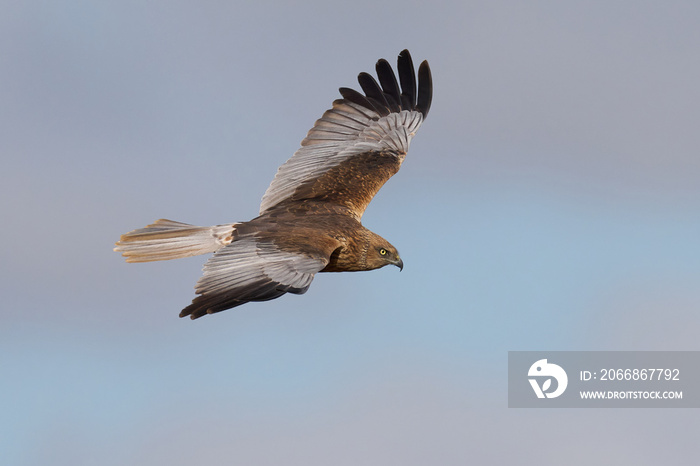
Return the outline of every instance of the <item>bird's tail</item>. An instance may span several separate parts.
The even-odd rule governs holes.
[[[160,219],[143,228],[131,231],[121,236],[114,249],[125,257],[127,262],[146,262],[175,259],[214,252],[233,241],[236,224],[226,224],[207,227],[202,227],[164,219]]]

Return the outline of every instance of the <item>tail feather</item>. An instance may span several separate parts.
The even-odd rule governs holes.
[[[236,224],[226,224],[207,227],[201,227],[165,219],[161,219],[141,229],[134,230],[121,236],[114,249],[125,257],[127,262],[146,262],[175,259],[214,252],[224,246],[232,242]]]

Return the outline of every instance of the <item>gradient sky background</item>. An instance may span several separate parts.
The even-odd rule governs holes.
[[[309,465],[616,464],[696,464],[700,415],[693,409],[521,410],[507,408],[507,351],[512,350],[699,350],[700,302],[700,4],[696,2],[431,1],[189,2],[4,1],[0,18],[0,171],[2,323],[0,327],[0,463],[10,465],[180,465],[203,464]],[[205,257],[153,264],[127,264],[111,249],[120,234],[162,217],[203,225],[252,219],[273,175],[344,86],[356,87],[356,75],[384,57],[393,62],[402,48],[431,63],[435,86],[433,106],[399,175],[391,179],[366,212],[363,223],[398,247],[406,266],[367,273],[318,275],[307,294],[252,304],[193,322],[176,316],[192,299]]]

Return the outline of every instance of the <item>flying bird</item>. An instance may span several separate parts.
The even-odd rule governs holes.
[[[287,293],[302,294],[307,291],[316,273],[374,270],[390,264],[402,269],[403,263],[396,248],[383,238],[363,226],[361,218],[370,201],[387,180],[398,171],[408,151],[410,142],[428,114],[432,98],[432,78],[427,60],[420,64],[417,77],[409,51],[399,53],[397,64],[398,80],[390,64],[382,58],[376,64],[378,82],[368,73],[359,73],[358,80],[363,93],[347,88],[339,88],[341,95],[314,125],[291,158],[280,167],[262,199],[259,216],[247,222],[202,227],[164,219],[122,235],[114,250],[123,254],[127,262],[147,262],[173,259],[209,253],[215,253],[203,266],[203,275],[194,288],[198,296],[179,314],[194,319],[251,302],[275,299]]]

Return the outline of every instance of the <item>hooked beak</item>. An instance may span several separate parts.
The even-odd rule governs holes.
[[[397,261],[392,264],[396,265],[402,272],[403,266],[403,261],[399,258],[397,258]]]

